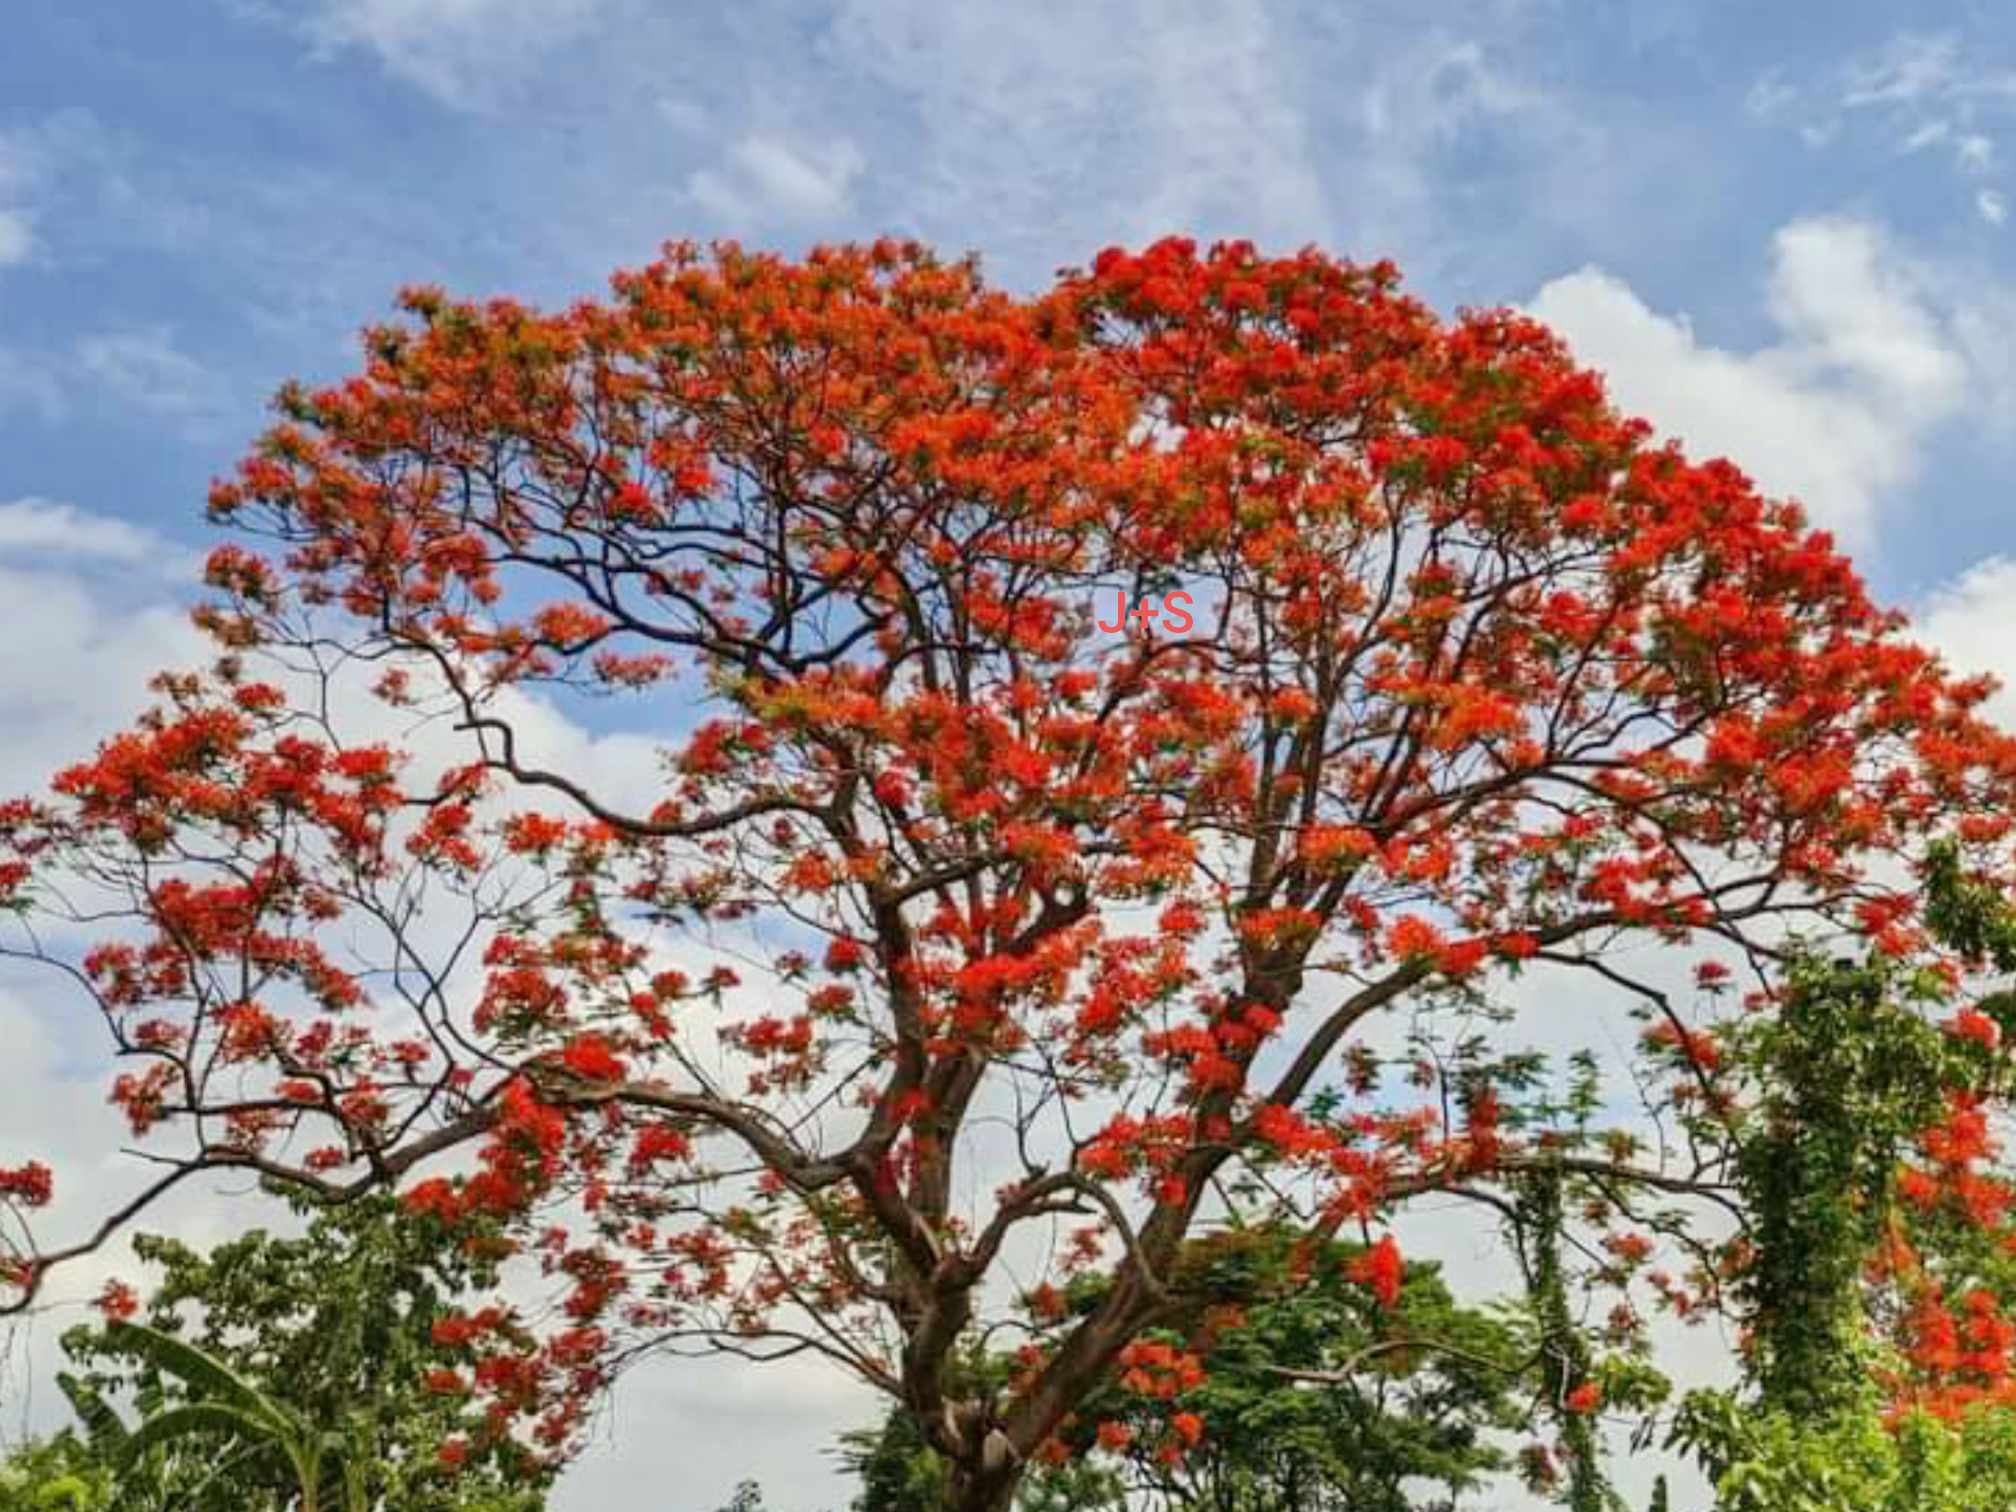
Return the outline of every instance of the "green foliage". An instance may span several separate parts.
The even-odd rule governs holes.
[[[0,1512],[113,1512],[124,1507],[155,1504],[121,1500],[114,1471],[80,1438],[68,1432],[22,1446],[0,1464]]]
[[[1860,1278],[1890,1209],[1898,1164],[1917,1134],[1939,1119],[1945,1088],[1966,1080],[1965,1051],[1913,1009],[1937,990],[1929,981],[1902,977],[1879,957],[1864,965],[1805,958],[1792,962],[1777,1013],[1756,1016],[1732,1028],[1726,1046],[1756,1092],[1735,1130],[1734,1170],[1748,1216],[1754,1258],[1738,1283],[1753,1334],[1752,1371],[1765,1404],[1798,1415],[1837,1410],[1860,1378],[1859,1345],[1864,1333]]]
[[[251,1384],[215,1356],[179,1338],[144,1325],[115,1322],[106,1327],[106,1347],[131,1359],[143,1370],[178,1383],[183,1399],[149,1413],[129,1432],[93,1390],[71,1379],[64,1386],[82,1414],[93,1441],[119,1473],[150,1463],[155,1450],[178,1448],[190,1439],[215,1439],[226,1465],[238,1467],[240,1479],[258,1474],[283,1494],[298,1495],[301,1512],[316,1512],[320,1506],[339,1507],[345,1512],[371,1512],[366,1480],[372,1445],[350,1422],[337,1429],[323,1428]]]
[[[1932,847],[1926,865],[1925,920],[1934,935],[1973,964],[1991,964],[1998,973],[2016,972],[2016,913],[2001,890],[1965,875],[1957,848],[1949,842]]]
[[[1951,990],[1928,973],[1905,973],[1879,954],[1860,964],[1808,956],[1791,960],[1775,1013],[1747,1018],[1724,1038],[1733,1071],[1751,1090],[1727,1125],[1752,1253],[1736,1284],[1749,1309],[1751,1392],[1695,1392],[1682,1405],[1668,1442],[1695,1455],[1714,1484],[1716,1512],[2004,1512],[2016,1504],[2016,1415],[2000,1404],[1975,1405],[1952,1420],[1919,1410],[1890,1421],[1878,1383],[1900,1369],[1873,1320],[1885,1321],[1866,1284],[1869,1260],[1892,1226],[1907,1217],[1913,1246],[1946,1282],[1988,1282],[2000,1296],[2016,1290],[2016,1271],[1995,1230],[1953,1215],[1900,1209],[1895,1192],[1899,1167],[1923,1131],[1941,1122],[1953,1089],[1980,1087],[1992,1067],[1982,1046],[1940,1030],[1923,1011]],[[1971,964],[2016,971],[2016,914],[1999,891],[1966,877],[1952,848],[1935,848],[1928,862],[1925,919],[1934,936]],[[2016,1031],[2016,997],[2001,992],[1979,1001],[2006,1038]]]
[[[2005,1512],[2016,1503],[2016,1416],[1996,1408],[1973,1411],[1954,1424],[1920,1413],[1889,1426],[1873,1404],[1836,1412],[1823,1419],[1802,1419],[1784,1411],[1758,1412],[1731,1393],[1699,1392],[1687,1397],[1675,1429],[1675,1442],[1696,1453],[1710,1473],[1718,1512]]]
[[[1525,1184],[1518,1206],[1518,1222],[1528,1279],[1529,1301],[1540,1340],[1539,1353],[1542,1399],[1553,1406],[1568,1474],[1560,1499],[1573,1512],[1609,1512],[1621,1505],[1602,1474],[1599,1440],[1593,1415],[1566,1407],[1571,1391],[1595,1378],[1592,1352],[1570,1309],[1565,1271],[1562,1263],[1563,1183],[1558,1165],[1537,1172]]]
[[[895,1408],[875,1427],[853,1430],[841,1436],[841,1460],[860,1479],[860,1488],[851,1505],[854,1512],[939,1512],[946,1504],[952,1481],[945,1461],[924,1442],[913,1415]],[[1119,1480],[1106,1468],[1079,1463],[1064,1466],[1035,1468],[1019,1485],[1015,1502],[1018,1512],[1100,1512],[1125,1506]],[[988,1394],[1000,1391],[1014,1370],[1009,1356],[981,1356],[969,1351],[955,1361],[955,1377],[961,1389]]]
[[[1200,1503],[1239,1512],[1294,1508],[1383,1512],[1417,1506],[1406,1488],[1411,1481],[1440,1485],[1453,1496],[1504,1463],[1487,1430],[1510,1423],[1526,1351],[1511,1327],[1456,1305],[1432,1265],[1406,1266],[1397,1303],[1390,1310],[1350,1274],[1358,1249],[1337,1243],[1301,1251],[1286,1235],[1263,1231],[1221,1236],[1196,1251],[1205,1260],[1205,1296],[1242,1300],[1246,1318],[1202,1347],[1205,1381],[1165,1405],[1137,1402],[1114,1390],[1086,1404],[1085,1418],[1116,1417],[1138,1429],[1125,1460],[1133,1486],[1172,1507]],[[1194,1412],[1206,1425],[1203,1443],[1173,1466],[1158,1460],[1163,1425],[1176,1412]],[[1289,1273],[1303,1266],[1308,1278],[1297,1283]],[[1182,1330],[1196,1347],[1199,1330]]]
[[[896,1409],[888,1414],[879,1428],[856,1430],[842,1435],[841,1459],[861,1480],[861,1489],[852,1505],[856,1512],[933,1512],[942,1505],[948,1477],[943,1460],[924,1443],[912,1414]]]
[[[162,1273],[145,1323],[79,1327],[65,1336],[64,1350],[82,1369],[64,1381],[95,1462],[113,1470],[124,1495],[149,1478],[162,1484],[182,1512],[271,1507],[395,1509],[410,1512],[532,1512],[542,1505],[551,1470],[514,1443],[473,1440],[464,1464],[452,1470],[440,1460],[439,1446],[464,1432],[467,1404],[457,1392],[437,1390],[428,1377],[456,1363],[433,1339],[433,1324],[453,1310],[456,1298],[495,1280],[490,1265],[467,1250],[442,1251],[435,1235],[406,1219],[392,1199],[375,1199],[316,1215],[303,1236],[285,1240],[257,1230],[202,1254],[172,1240],[142,1235],[135,1249]],[[129,1430],[109,1404],[129,1402],[137,1420]]]

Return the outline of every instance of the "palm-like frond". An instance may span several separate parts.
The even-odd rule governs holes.
[[[116,1412],[96,1389],[67,1372],[57,1374],[57,1382],[81,1424],[93,1449],[103,1457],[116,1460],[122,1455],[130,1433]]]
[[[144,1324],[118,1322],[109,1331],[109,1337],[119,1348],[161,1371],[174,1376],[208,1400],[231,1407],[246,1418],[263,1424],[267,1432],[300,1433],[300,1425],[294,1414],[276,1402],[218,1358],[186,1340]]]

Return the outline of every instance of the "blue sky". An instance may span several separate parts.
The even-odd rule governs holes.
[[[350,366],[355,333],[408,281],[557,302],[588,293],[674,236],[788,248],[891,231],[982,254],[995,278],[1025,289],[1107,245],[1177,231],[1396,260],[1433,305],[1518,303],[1555,322],[1626,403],[1703,453],[1723,452],[1839,530],[1885,598],[1918,612],[1927,635],[1968,668],[2016,670],[2016,524],[2006,482],[2016,461],[2016,17],[1987,4],[1350,3],[867,0],[702,7],[605,0],[11,0],[0,57],[0,594],[10,614],[0,656],[1,789],[19,791],[138,702],[145,670],[193,650],[171,607],[202,535],[202,491],[252,437],[266,396],[286,377],[334,378]],[[811,1508],[828,1482],[813,1425],[845,1421],[854,1405],[815,1383],[663,1376],[618,1403],[616,1437],[575,1483],[573,1506],[640,1486],[679,1486],[667,1506],[713,1506],[757,1435],[778,1504]],[[1,981],[0,1053],[45,1072],[0,1110],[0,1165],[60,1124],[83,1163],[108,1161],[111,1137],[94,1128],[101,1072],[64,1027]],[[616,758],[575,730],[584,759]]]
[[[28,0],[13,7],[0,90],[0,487],[187,533],[205,480],[228,462],[280,378],[341,372],[352,332],[408,280],[557,301],[588,291],[674,234],[785,246],[893,230],[983,254],[996,277],[1023,287],[1109,243],[1178,230],[1395,258],[1436,305],[1532,301],[1549,282],[1593,265],[1705,346],[1752,356],[1783,336],[1769,305],[1775,232],[1804,218],[1842,217],[1881,233],[1888,262],[1945,288],[1928,306],[1946,320],[1962,286],[2004,296],[2016,190],[2004,135],[2016,112],[2016,35],[1987,8],[1491,4],[1467,7],[1146,3],[941,6],[930,0],[698,8],[609,0],[185,0],[145,6]],[[1894,532],[1867,565],[1894,595],[1917,595],[1996,539],[1992,481],[2007,461],[2012,391],[1947,404],[1906,439],[1910,457],[1883,489],[1890,518],[1938,511],[1945,529]]]

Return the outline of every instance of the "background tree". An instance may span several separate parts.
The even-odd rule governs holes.
[[[1286,1231],[1234,1231],[1194,1243],[1185,1261],[1186,1291],[1199,1299],[1188,1315],[1135,1343],[1127,1369],[1085,1403],[1064,1442],[1120,1464],[1125,1489],[1111,1505],[1209,1509],[1213,1512],[1392,1512],[1453,1506],[1509,1463],[1500,1432],[1525,1425],[1538,1366],[1528,1326],[1455,1305],[1433,1264],[1405,1263],[1388,1297],[1365,1284],[1381,1261],[1378,1251],[1337,1242],[1311,1244]],[[1090,1310],[1099,1282],[1077,1287],[1067,1305]],[[1194,1368],[1163,1368],[1188,1356]]]
[[[2016,1023],[2006,991],[1956,1002],[1952,972],[1906,971],[1879,952],[1862,961],[1795,954],[1784,970],[1775,1013],[1735,1025],[1720,1036],[1714,1099],[1690,1104],[1688,1116],[1718,1129],[1731,1145],[1746,1227],[1729,1279],[1747,1322],[1746,1391],[1694,1392],[1682,1406],[1672,1438],[1701,1457],[1724,1512],[1880,1507],[1889,1512],[1954,1512],[2003,1505],[2016,1493],[2016,1389],[2011,1386],[2012,1208],[2016,1202],[1990,1121],[2009,1082],[2008,1032]],[[2016,970],[2016,922],[2005,893],[1966,875],[1953,848],[1938,846],[1927,858],[1925,919],[1959,963]]]
[[[188,1398],[155,1408],[130,1431],[108,1404],[67,1377],[64,1383],[124,1480],[138,1472],[150,1491],[159,1479],[152,1460],[155,1449],[200,1452],[210,1462],[200,1482],[182,1499],[203,1502],[216,1479],[258,1480],[267,1493],[257,1499],[278,1508],[300,1507],[300,1512],[368,1512],[372,1501],[365,1484],[368,1439],[353,1420],[333,1425],[313,1422],[247,1382],[217,1357],[173,1335],[141,1325],[115,1321],[111,1338],[118,1348],[137,1359],[155,1380],[174,1380]]]
[[[1903,866],[1949,835],[1971,874],[2007,879],[2012,743],[1975,717],[1985,686],[1951,682],[1791,505],[1761,499],[1737,469],[1654,445],[1537,324],[1500,311],[1443,322],[1397,291],[1394,270],[1167,240],[1016,300],[912,245],[824,249],[802,261],[684,248],[560,315],[415,291],[345,384],[282,392],[280,421],[211,501],[216,517],[275,545],[211,557],[218,668],[163,680],[161,710],[5,817],[5,893],[41,924],[17,948],[46,956],[82,929],[99,939],[74,965],[126,1063],[112,1090],[140,1134],[192,1136],[153,1190],[207,1170],[252,1170],[330,1201],[390,1185],[443,1226],[503,1221],[571,1288],[537,1364],[478,1372],[486,1403],[558,1441],[636,1348],[823,1354],[897,1401],[947,1467],[949,1506],[998,1509],[1143,1338],[1186,1314],[1185,1247],[1237,1215],[1326,1239],[1433,1191],[1504,1202],[1540,1164],[1592,1231],[1622,1222],[1640,1196],[1727,1198],[1716,1149],[1539,1149],[1488,1077],[1371,1088],[1353,1070],[1394,1010],[1477,995],[1520,962],[1656,1015],[1662,1044],[1705,1070],[1715,1042],[1675,1004],[1671,977],[1734,955],[1764,986],[1788,925],[1856,932],[1898,958],[1931,959]],[[655,786],[547,764],[543,698],[628,697],[668,755]],[[992,1396],[956,1364],[1010,1300],[1017,1274],[1104,1273],[1097,1306],[1038,1333],[1016,1382]],[[1185,591],[1191,623],[1101,633],[1094,604]],[[85,1242],[21,1253],[16,1306]],[[401,724],[359,716],[348,693],[367,674]]]
[[[137,1486],[159,1485],[166,1504],[188,1509],[308,1506],[398,1508],[403,1512],[536,1512],[553,1469],[504,1433],[505,1423],[470,1417],[466,1301],[496,1280],[480,1235],[464,1248],[445,1247],[387,1198],[373,1197],[319,1214],[298,1239],[254,1231],[201,1254],[174,1240],[137,1235],[136,1252],[161,1273],[142,1327],[116,1317],[66,1333],[63,1349],[81,1375],[68,1383],[100,1459],[117,1471],[122,1494],[137,1506]],[[143,1452],[155,1442],[171,1448],[187,1437],[202,1447],[169,1460]]]

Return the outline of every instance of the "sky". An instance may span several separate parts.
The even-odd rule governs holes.
[[[408,282],[557,303],[593,293],[674,237],[786,249],[891,232],[978,254],[999,283],[1029,290],[1107,246],[1176,232],[1395,261],[1435,307],[1517,304],[1553,323],[1628,408],[1701,455],[1724,454],[1839,534],[1882,596],[1966,670],[2016,672],[2016,524],[2004,483],[2016,461],[2016,15],[1991,4],[1361,3],[1357,0],[871,0],[711,7],[604,0],[8,0],[0,62],[0,790],[26,791],[143,703],[147,673],[202,654],[180,613],[204,539],[203,492],[249,442],[281,380],[337,378],[355,364],[355,334]],[[862,1409],[837,1383],[807,1373],[698,1370],[674,1362],[626,1381],[596,1446],[555,1505],[717,1506],[740,1473],[759,1472],[782,1512],[838,1503],[823,1445]],[[116,1134],[75,1002],[0,976],[0,1166],[55,1152],[117,1187]],[[20,1340],[0,1384],[0,1427],[46,1415],[47,1341]],[[606,733],[556,728],[552,738],[584,760],[625,760]],[[218,1238],[233,1220],[217,1202],[176,1213],[186,1232]]]

